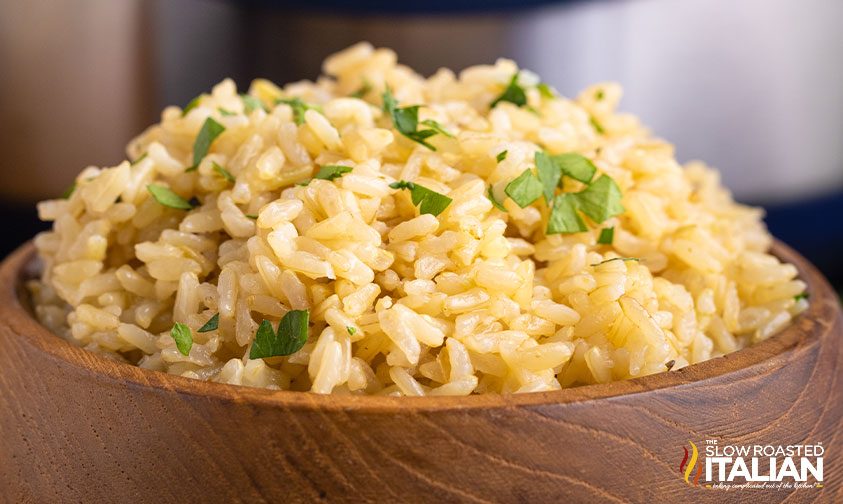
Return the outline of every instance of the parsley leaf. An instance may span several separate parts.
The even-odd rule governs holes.
[[[545,198],[547,202],[551,202],[558,184],[561,178],[563,172],[560,163],[555,162],[554,158],[542,151],[536,151],[534,158],[539,180],[541,181]]]
[[[527,168],[523,173],[509,183],[505,189],[505,193],[522,208],[524,208],[532,203],[543,194],[543,183]]]
[[[595,93],[595,97],[594,95],[596,101],[601,101],[604,99],[605,95],[604,91],[602,89],[598,89]]]
[[[244,104],[244,112],[247,116],[253,111],[260,108],[267,112],[270,112],[267,108],[259,98],[249,95],[245,94],[241,94],[240,97]]]
[[[454,138],[454,135],[446,130],[444,128],[441,124],[436,121],[431,119],[428,119],[420,122],[422,124],[431,128],[436,132],[450,138]]]
[[[198,106],[201,100],[204,95],[200,95],[195,97],[186,105],[182,111],[181,117],[185,117],[189,112]]]
[[[339,165],[322,165],[314,177],[314,178],[319,179],[332,181],[340,177],[344,174],[352,171],[352,167],[345,166]]]
[[[563,174],[588,185],[589,184],[597,170],[595,166],[589,158],[576,153],[572,152],[553,156],[554,161],[558,164],[561,169]]]
[[[168,188],[157,184],[147,184],[147,189],[159,204],[172,208],[184,210],[189,210],[193,208],[192,204]]]
[[[493,192],[493,187],[490,185],[488,188],[487,197],[492,203],[495,208],[504,212],[508,212],[507,211],[503,204],[496,199]]]
[[[347,326],[346,329],[348,333],[350,336],[354,336],[356,334],[357,330],[356,328],[351,326]]]
[[[276,104],[282,103],[290,106],[293,110],[294,122],[298,125],[304,124],[305,120],[305,112],[308,110],[322,111],[320,106],[307,104],[299,98],[295,97],[290,99],[282,99],[280,98],[276,100]]]
[[[450,204],[453,200],[449,197],[434,191],[421,185],[405,181],[400,181],[389,184],[392,189],[409,189],[411,193],[411,199],[413,204],[419,207],[420,214],[429,214],[437,216],[443,212]]]
[[[243,214],[248,218],[254,220],[258,219],[259,216],[256,214]]]
[[[234,176],[224,168],[217,163],[212,161],[212,166],[213,170],[229,182],[234,183],[236,180]]]
[[[74,181],[61,195],[60,197],[65,200],[70,199],[70,198],[75,191],[76,189],[76,182]]]
[[[307,341],[309,314],[309,310],[291,310],[285,314],[279,323],[277,332],[274,331],[270,322],[266,320],[262,321],[256,333],[255,339],[250,350],[249,359],[255,359],[290,355],[301,349]]]
[[[511,80],[503,92],[490,104],[490,108],[493,108],[501,102],[509,102],[514,104],[519,107],[521,107],[527,104],[527,99],[525,91],[518,83],[519,73],[516,72],[511,79]]]
[[[506,159],[506,158],[508,154],[508,150],[505,150],[497,154],[496,159],[497,162],[499,163]]]
[[[809,297],[809,293],[805,292],[803,292],[799,294],[795,296],[794,295],[794,300],[797,302],[804,299],[808,299]]]
[[[201,333],[213,331],[218,329],[219,321],[219,313],[216,313],[201,327],[196,331]]]
[[[595,222],[600,223],[611,217],[618,215],[624,212],[624,208],[621,204],[621,191],[613,179],[606,175],[601,175],[597,180],[575,195],[580,210]]]
[[[144,152],[143,154],[133,161],[131,163],[132,166],[136,165],[148,156],[148,152]]]
[[[614,231],[614,227],[610,227],[602,229],[597,241],[598,244],[603,244],[610,245],[613,243]]]
[[[541,96],[548,99],[556,98],[556,94],[553,89],[548,84],[544,83],[540,83],[536,86]]]
[[[355,98],[362,99],[366,95],[372,90],[372,86],[369,81],[364,79],[361,87],[350,95],[348,96]]]
[[[174,341],[179,352],[184,356],[188,356],[193,344],[193,340],[191,330],[187,325],[176,322],[172,328],[170,334]]]
[[[616,257],[614,258],[609,259],[599,262],[600,263],[591,264],[591,266],[598,266],[609,262],[616,261],[621,261],[628,262],[626,261],[640,262],[640,258],[630,257]]]
[[[193,165],[189,168],[195,169],[207,154],[213,142],[219,135],[225,131],[225,127],[218,123],[212,118],[208,117],[203,124],[195,140],[193,150]]]
[[[590,123],[597,133],[601,135],[605,134],[605,130],[602,125],[598,122],[596,118],[592,115],[591,117],[590,115]]]
[[[565,193],[554,196],[553,203],[546,230],[547,235],[563,233],[569,234],[586,231],[587,227],[577,212],[577,202],[574,195],[570,193]]]
[[[418,111],[420,107],[419,105],[398,108],[398,103],[388,87],[382,95],[384,111],[390,115],[394,126],[402,135],[424,146],[433,151],[437,151],[435,147],[426,141],[426,139],[439,133],[448,136],[453,136],[444,130],[436,121],[426,120],[421,123],[433,129],[418,130]]]

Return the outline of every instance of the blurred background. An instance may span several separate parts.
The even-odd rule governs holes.
[[[427,0],[423,2],[312,0],[308,2],[211,0],[0,0],[0,148],[4,155],[0,171],[0,218],[10,223],[0,242],[2,256],[46,226],[35,217],[34,202],[59,195],[86,165],[114,165],[125,157],[124,147],[132,137],[154,122],[165,105],[182,105],[228,75],[244,90],[254,77],[266,77],[280,83],[317,77],[324,56],[361,40],[396,49],[401,61],[428,75],[441,66],[457,69],[507,56],[534,71],[565,95],[574,96],[589,83],[614,79],[626,87],[622,109],[637,115],[657,134],[676,144],[679,161],[702,159],[721,170],[724,182],[740,201],[765,206],[772,232],[810,258],[840,289],[843,284],[843,96],[843,0],[588,0],[572,1],[502,0]]]

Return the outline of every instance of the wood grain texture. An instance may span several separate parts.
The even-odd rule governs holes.
[[[626,381],[551,392],[506,396],[487,395],[458,398],[335,397],[247,388],[202,382],[119,364],[69,345],[40,326],[21,303],[21,282],[34,251],[28,244],[7,258],[0,269],[0,484],[7,502],[365,502],[369,501],[470,502],[843,502],[843,382],[843,320],[836,296],[817,270],[787,247],[777,243],[774,251],[780,258],[796,264],[811,293],[811,307],[789,329],[756,346],[674,372]],[[699,444],[712,437],[733,444],[821,443],[826,447],[824,489],[723,491],[687,486],[677,470],[689,439]]]

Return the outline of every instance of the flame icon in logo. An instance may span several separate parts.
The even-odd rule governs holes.
[[[689,451],[687,447],[683,447],[684,452],[684,456],[679,466],[679,472],[684,475],[684,481],[690,485],[699,486],[699,482],[702,472],[702,463],[698,464],[699,452],[697,447],[693,442],[689,440],[689,443],[691,447],[690,460],[689,459]],[[691,475],[694,471],[695,466],[696,468],[696,473],[691,481]]]

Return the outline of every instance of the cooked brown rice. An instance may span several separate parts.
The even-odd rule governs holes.
[[[160,120],[128,145],[129,160],[110,168],[88,167],[80,173],[71,197],[39,203],[40,217],[55,224],[35,240],[44,264],[42,279],[31,284],[40,321],[58,334],[87,349],[152,370],[223,383],[323,393],[405,395],[457,395],[541,391],[635,377],[675,369],[728,353],[773,335],[808,305],[796,269],[767,253],[772,240],[762,222],[762,210],[735,204],[714,171],[699,163],[678,164],[671,145],[652,137],[635,117],[615,112],[622,90],[610,82],[589,87],[575,100],[549,96],[536,77],[509,60],[468,68],[457,75],[444,68],[427,79],[396,63],[396,53],[361,43],[326,59],[320,80],[279,86],[257,79],[248,92],[264,104],[250,110],[229,79],[219,84],[187,112],[168,106]],[[539,148],[552,154],[575,152],[586,156],[620,187],[624,212],[601,223],[586,218],[587,232],[545,235],[549,209],[541,198],[522,209],[505,194],[506,185],[527,169],[534,169],[534,155]],[[249,359],[250,349],[261,320],[276,322],[289,310],[310,310],[308,343],[292,355]],[[421,104],[420,119],[434,119],[447,131],[427,138],[435,151],[400,134],[382,108],[382,94],[388,85],[401,106]],[[453,199],[441,215],[420,214],[408,191],[389,187],[398,180],[411,181]],[[194,141],[209,116],[226,128],[193,172]],[[188,211],[160,205],[146,188],[154,182],[198,204]],[[503,102],[490,107],[515,75],[526,93],[526,106]],[[170,332],[176,322],[188,325],[194,342],[187,355],[180,352]],[[332,180],[316,179],[298,186],[325,165],[344,165],[352,170]],[[602,229],[615,228],[611,245],[597,243]],[[565,177],[562,192],[579,191],[584,184]],[[295,97],[312,106],[298,109],[276,99]],[[218,330],[196,332],[218,312]],[[506,211],[497,210],[488,196],[489,186]],[[236,178],[229,182],[214,163]]]

